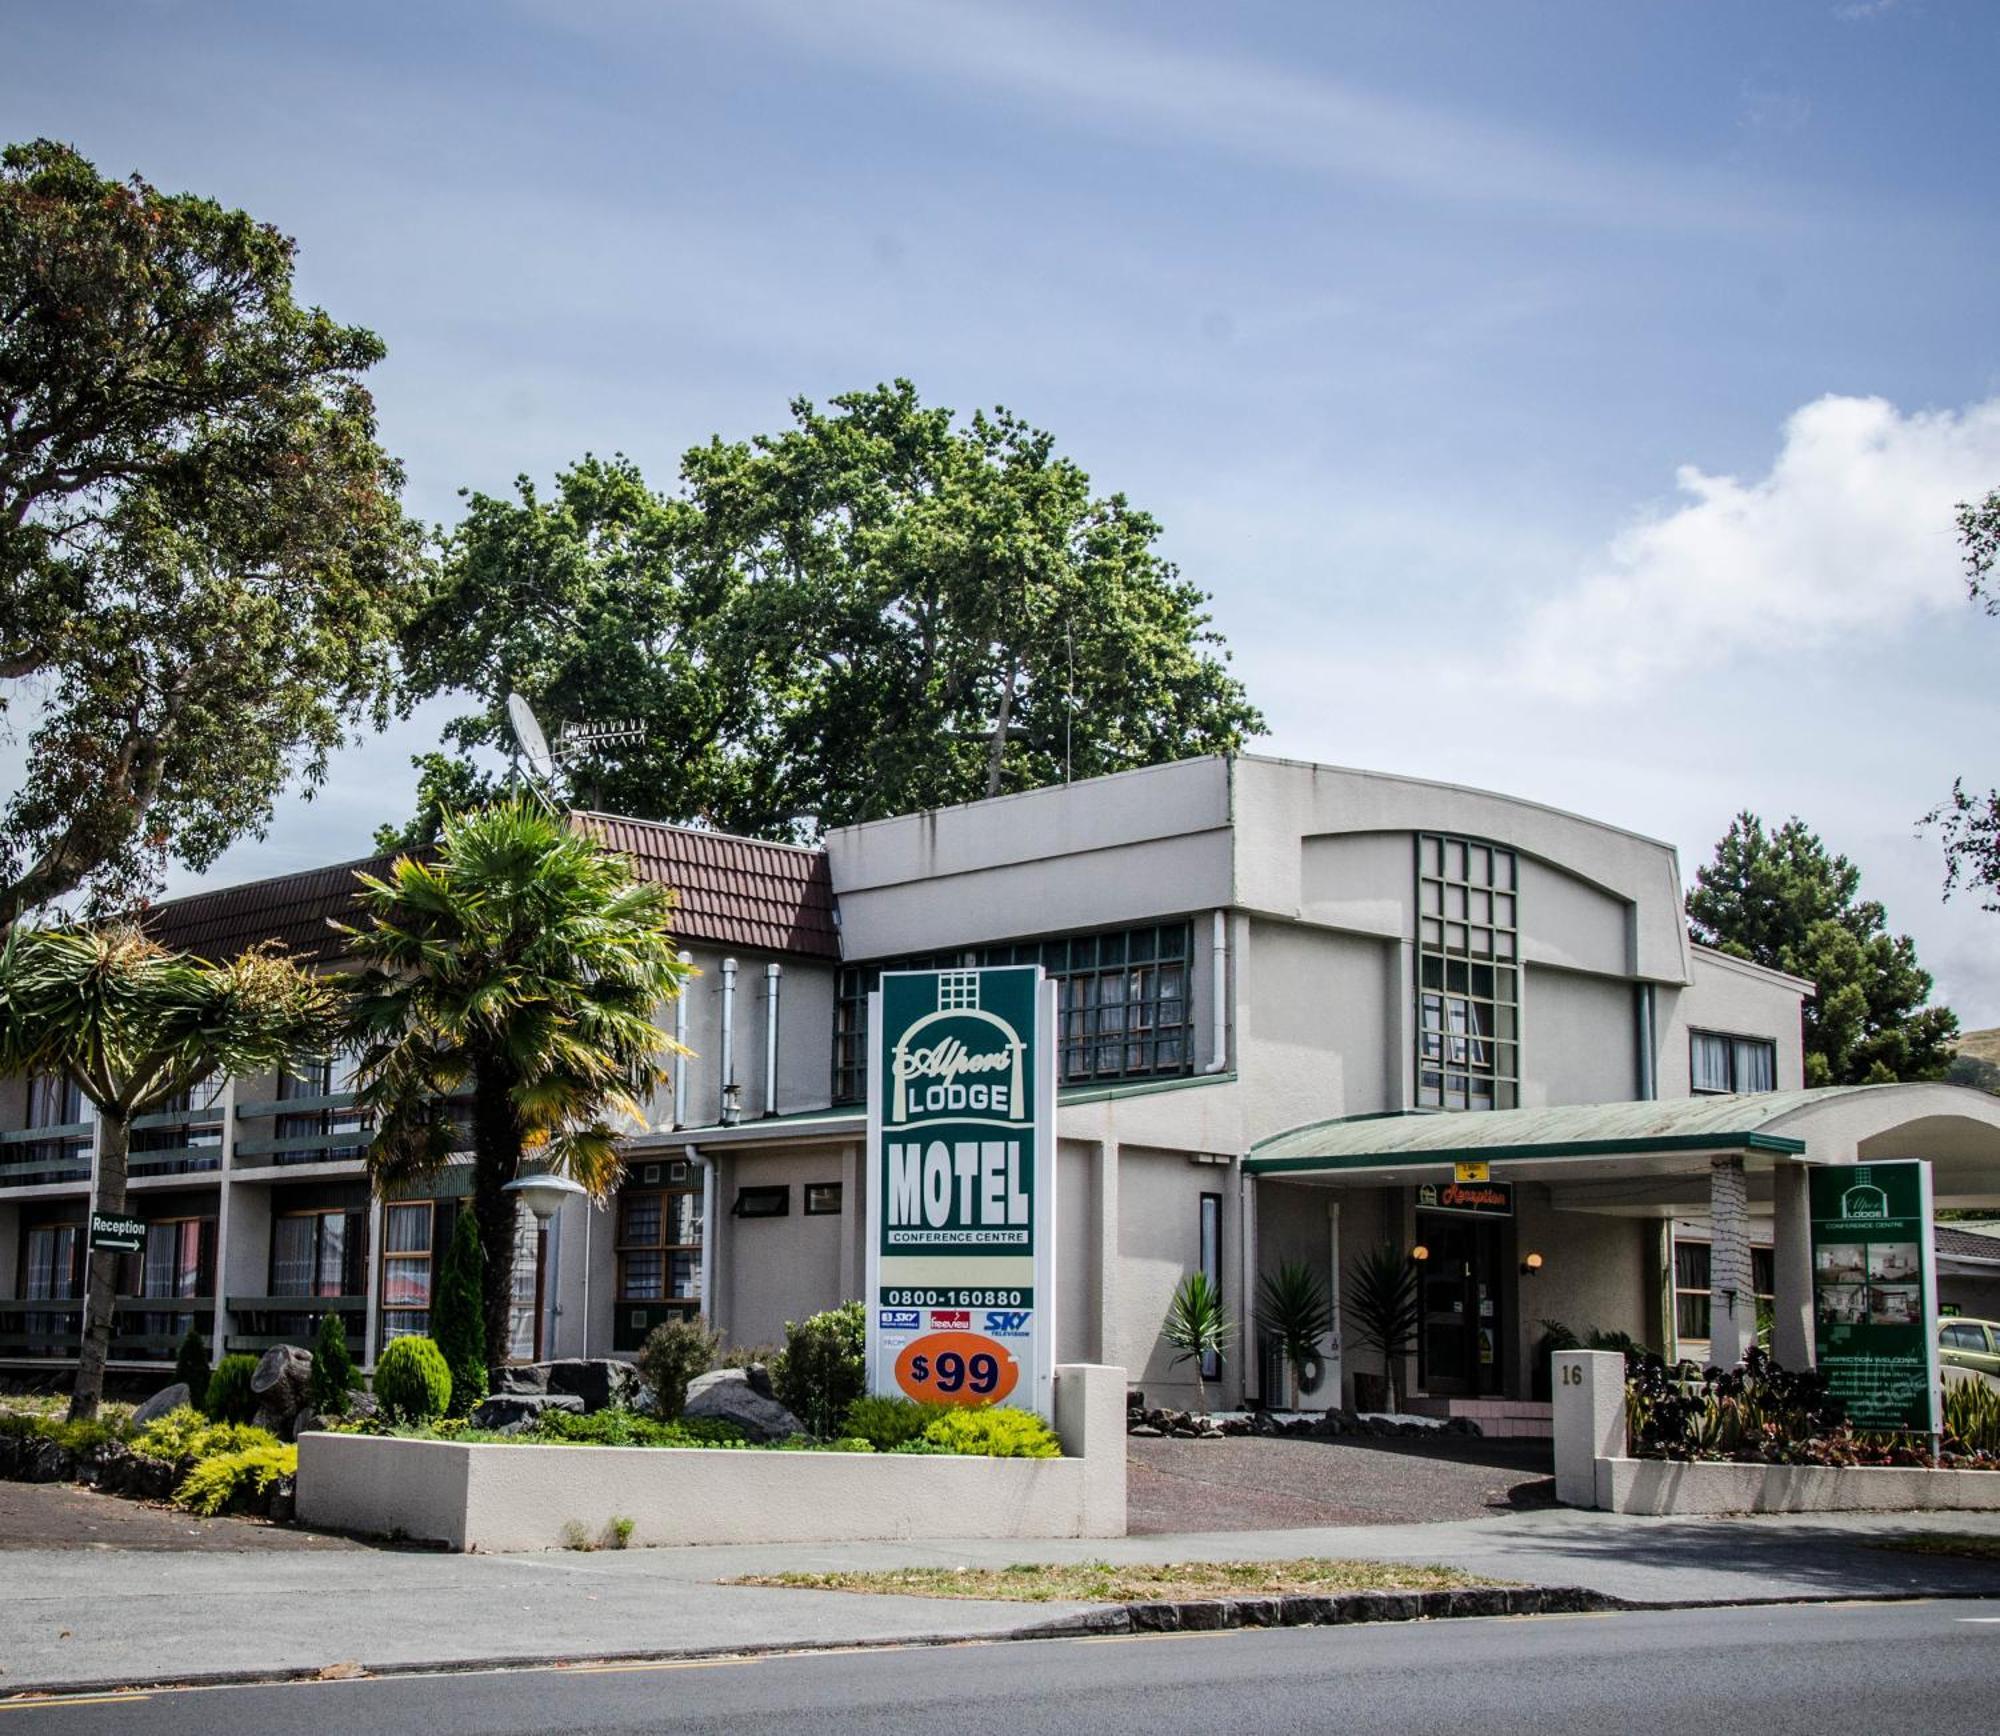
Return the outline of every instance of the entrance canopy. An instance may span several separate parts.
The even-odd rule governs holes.
[[[1670,1213],[1678,1209],[1706,1209],[1708,1162],[1718,1156],[1741,1156],[1754,1193],[1768,1198],[1772,1167],[1796,1163],[1847,1164],[1900,1157],[1932,1160],[1938,1206],[1971,1206],[2000,1202],[2000,1097],[1958,1086],[1913,1083],[1482,1112],[1418,1112],[1311,1123],[1259,1142],[1242,1165],[1248,1173],[1299,1182],[1390,1184],[1440,1179],[1455,1162],[1484,1161],[1498,1179],[1549,1182],[1566,1209]]]

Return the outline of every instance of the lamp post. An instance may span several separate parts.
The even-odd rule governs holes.
[[[503,1191],[516,1196],[530,1210],[540,1226],[548,1226],[569,1197],[586,1195],[588,1190],[573,1179],[545,1172],[537,1172],[519,1177],[503,1186]],[[550,1356],[553,1360],[557,1346],[553,1343],[556,1323],[560,1314],[560,1231],[559,1226],[549,1231]]]

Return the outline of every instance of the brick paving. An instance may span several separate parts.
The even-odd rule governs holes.
[[[1404,1438],[1315,1440],[1250,1437],[1190,1439],[1133,1437],[1128,1443],[1128,1526],[1134,1535],[1245,1530],[1306,1526],[1395,1524],[1476,1518],[1554,1505],[1551,1447],[1545,1441],[1460,1438],[1435,1443]]]

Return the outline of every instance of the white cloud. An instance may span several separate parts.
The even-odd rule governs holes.
[[[1689,504],[1631,527],[1609,545],[1598,568],[1533,612],[1517,642],[1518,667],[1531,687],[1581,703],[1647,691],[1670,678],[1753,655],[1806,653],[1861,635],[1894,633],[1930,613],[1966,605],[1953,507],[2000,485],[2000,398],[1958,411],[1903,413],[1885,400],[1830,395],[1798,409],[1786,423],[1780,453],[1767,476],[1747,482],[1684,465],[1677,478]]]

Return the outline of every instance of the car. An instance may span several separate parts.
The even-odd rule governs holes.
[[[1938,1350],[1940,1368],[1946,1384],[1970,1378],[1983,1378],[1988,1386],[2000,1386],[2000,1322],[1951,1317],[1940,1321]]]

